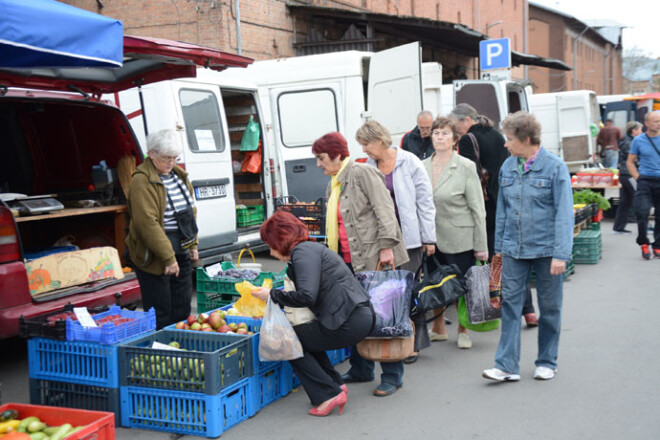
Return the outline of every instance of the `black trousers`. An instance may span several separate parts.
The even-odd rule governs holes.
[[[136,269],[136,274],[139,282],[144,310],[149,310],[152,306],[155,310],[157,330],[187,318],[191,311],[192,287],[192,264],[188,252],[184,254],[177,254],[176,259],[180,270],[178,278],[171,275],[155,275]]]
[[[634,204],[636,216],[637,216],[638,230],[637,244],[641,245],[646,244],[652,244],[654,249],[660,249],[660,224],[657,219],[660,215],[660,178],[644,176],[640,176],[638,180],[637,192],[635,193]],[[649,243],[648,232],[648,227],[650,211],[653,205],[655,212],[654,239],[653,243]]]
[[[312,404],[316,406],[336,396],[341,393],[340,386],[344,383],[340,375],[332,365],[325,351],[338,349],[352,346],[364,339],[371,331],[374,321],[374,314],[370,306],[358,306],[353,311],[346,322],[336,330],[330,330],[322,326],[318,320],[295,326],[294,329],[302,345],[304,357],[290,361],[290,362],[302,385],[309,397]]]
[[[631,184],[632,177],[625,175],[620,177],[621,187],[618,206],[613,227],[613,231],[623,231],[626,226],[629,212],[633,202],[635,194],[635,190]]]

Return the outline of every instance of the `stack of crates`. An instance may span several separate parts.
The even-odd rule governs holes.
[[[199,313],[217,309],[233,303],[241,297],[236,289],[235,285],[246,280],[241,278],[225,277],[218,277],[216,278],[209,276],[205,268],[197,268],[196,272],[197,308]],[[286,268],[279,272],[273,272],[263,271],[254,279],[248,281],[254,285],[261,286],[266,279],[271,279],[273,283],[273,288],[278,288],[283,287],[286,274]],[[232,262],[221,262],[221,269],[224,271],[237,268]]]
[[[155,330],[156,325],[155,312],[152,308],[149,312],[138,312],[123,310],[116,306],[112,306],[109,311],[93,315],[94,320],[117,315],[131,320],[120,324],[106,323],[93,328],[85,328],[69,318],[66,322],[66,340],[59,340],[42,337],[30,338],[28,342],[28,360],[30,383],[30,401],[34,404],[113,412],[118,424],[120,415],[118,346],[121,342]]]
[[[597,264],[602,255],[602,236],[600,230],[586,229],[580,232],[574,239],[573,246],[573,259],[575,264]]]
[[[163,329],[155,333],[123,343],[119,348],[121,417],[121,426],[161,431],[177,434],[217,437],[231,427],[247,419],[250,413],[250,379],[253,369],[249,337],[208,332]],[[178,345],[180,350],[172,349],[171,344]]]
[[[325,238],[326,205],[324,198],[320,198],[315,202],[300,202],[293,196],[287,196],[276,198],[275,203],[278,210],[289,212],[300,219],[306,225],[310,237],[320,239]]]

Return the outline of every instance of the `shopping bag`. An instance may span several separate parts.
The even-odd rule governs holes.
[[[317,319],[316,315],[307,307],[290,307],[286,306],[283,308],[286,316],[289,322],[294,326],[310,322]],[[295,291],[295,286],[292,280],[287,276],[284,280],[284,291]]]
[[[373,329],[368,337],[409,337],[413,335],[413,328],[410,321],[410,307],[411,291],[415,275],[411,271],[399,270],[389,270],[387,271],[367,271],[356,274],[356,278],[368,293],[376,316],[376,321]]]
[[[241,296],[235,303],[234,306],[242,316],[259,317],[263,316],[266,308],[266,302],[257,298],[252,295],[252,290],[258,288],[248,281],[243,281],[243,282],[235,284],[235,288]],[[272,279],[266,279],[261,287],[272,288]]]
[[[497,254],[492,257],[490,265],[491,268],[489,284],[489,293],[491,298],[501,297],[501,292],[502,284],[501,280],[502,268],[502,254]]]
[[[355,345],[361,357],[368,360],[382,362],[397,362],[405,359],[413,355],[414,351],[414,331],[413,336],[404,338],[367,338]]]
[[[469,330],[480,332],[487,332],[495,330],[499,328],[500,319],[496,319],[491,321],[487,321],[479,324],[474,324],[470,323],[466,304],[465,297],[461,296],[458,301],[457,312],[459,324]]]
[[[477,324],[501,318],[501,309],[493,308],[490,302],[490,289],[491,265],[486,264],[473,266],[466,272],[466,284],[467,290],[465,296],[465,300],[470,324]]]
[[[440,265],[435,256],[433,256],[436,268],[432,273],[429,273],[428,262],[426,255],[423,258],[423,263],[416,273],[416,277],[419,281],[415,283],[412,290],[411,309],[411,315],[415,321],[429,321],[424,318],[424,313],[431,310],[446,307],[457,301],[459,297],[465,293],[465,282],[462,274],[456,265]],[[419,271],[423,270],[423,274]]]
[[[291,360],[303,357],[303,352],[301,344],[293,328],[287,319],[283,311],[269,297],[261,326],[259,344],[259,357],[262,362],[271,361]]]
[[[259,143],[260,128],[258,123],[254,121],[254,119],[251,114],[249,120],[247,124],[241,140],[240,151],[252,151],[257,150]]]
[[[251,173],[256,174],[261,172],[262,166],[262,151],[260,144],[256,151],[250,151],[245,154],[245,157],[241,168],[241,172],[246,173]]]

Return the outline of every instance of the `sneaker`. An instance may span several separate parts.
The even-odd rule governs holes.
[[[490,369],[483,370],[482,375],[483,378],[502,382],[515,381],[520,380],[520,374],[515,374],[504,372],[496,368],[492,368]]]
[[[660,249],[653,249],[653,254],[655,258],[660,258]]]
[[[441,334],[430,331],[429,333],[429,337],[431,341],[445,341],[449,339],[448,335],[447,333]]]
[[[652,259],[651,258],[651,252],[650,252],[648,244],[644,244],[642,245],[641,246],[642,258],[648,260]]]
[[[472,347],[472,342],[469,335],[465,333],[459,333],[458,336],[457,340],[457,344],[458,348],[463,349],[468,349]]]
[[[533,378],[539,380],[549,380],[554,378],[556,373],[556,370],[551,369],[547,367],[542,366],[538,366],[536,369]]]

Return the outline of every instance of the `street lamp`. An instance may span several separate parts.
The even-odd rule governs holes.
[[[498,20],[484,26],[483,30],[486,35],[488,35],[488,29],[496,25],[503,23],[503,20]]]

